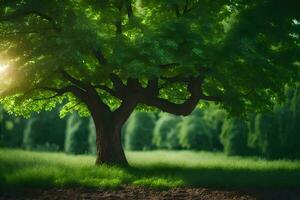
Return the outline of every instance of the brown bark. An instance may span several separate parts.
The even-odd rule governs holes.
[[[115,165],[128,166],[128,164],[123,148],[121,140],[121,131],[124,124],[129,117],[132,112],[137,104],[137,102],[131,99],[127,101],[123,101],[123,103],[117,110],[113,112],[109,111],[102,111],[101,113],[97,112],[92,116],[94,120],[96,129],[96,140],[97,154],[96,165],[105,164],[111,165]]]
[[[106,117],[106,119],[102,121],[97,120],[99,119],[94,119],[96,130],[96,144],[97,152],[96,165],[106,164],[109,165],[116,165],[127,166],[128,164],[122,145],[121,140],[121,132],[122,124],[115,124],[111,118],[110,117]]]

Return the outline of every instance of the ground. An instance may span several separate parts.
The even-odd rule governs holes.
[[[0,199],[99,199],[218,199],[300,199],[300,162],[284,160],[268,161],[253,157],[244,158],[238,157],[228,157],[221,153],[195,152],[182,151],[178,152],[159,151],[149,152],[127,152],[128,159],[132,167],[127,169],[107,166],[97,167],[93,166],[94,156],[74,156],[57,153],[30,152],[19,150],[0,149],[0,186],[1,192]]]
[[[153,200],[179,200],[183,199],[204,200],[254,200],[258,199],[263,200],[300,200],[300,190],[296,189],[287,189],[283,190],[273,189],[255,189],[233,190],[212,189],[206,188],[189,188],[185,187],[162,190],[156,190],[143,187],[131,186],[123,186],[117,190],[105,189],[101,188],[95,189],[80,188],[56,189],[25,189],[21,192],[16,194],[8,193],[7,194],[3,193],[0,196],[0,200],[32,199],[55,200],[59,200],[63,199],[67,200],[71,199],[90,200],[112,200],[116,199]]]

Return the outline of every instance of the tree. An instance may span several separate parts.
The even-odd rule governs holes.
[[[280,158],[282,154],[282,147],[278,130],[279,129],[278,122],[275,115],[272,113],[269,113],[265,114],[259,114],[256,116],[255,127],[255,131],[258,138],[258,146],[260,150],[261,155],[267,158]]]
[[[155,124],[155,117],[153,113],[145,112],[135,112],[129,119],[126,128],[125,145],[126,149],[133,150],[148,150],[152,148],[152,141],[153,131]]]
[[[190,117],[186,117],[182,122],[179,134],[179,141],[182,147],[186,149],[195,150],[212,150],[212,136],[210,133],[209,127],[207,125],[205,120],[203,119],[195,117],[197,116],[192,116]]]
[[[179,140],[178,136],[179,124],[181,120],[179,117],[172,115],[164,113],[162,113],[161,116],[157,122],[153,131],[153,143],[157,149],[176,149],[180,148]]]
[[[226,111],[221,109],[218,107],[214,105],[210,105],[205,111],[204,119],[209,127],[211,138],[212,136],[212,141],[213,149],[218,151],[222,151],[223,150],[223,146],[220,140],[220,136],[222,131],[222,127],[227,115]]]
[[[97,150],[96,145],[96,131],[94,123],[92,118],[90,118],[89,121],[89,128],[88,126],[89,130],[88,140],[89,146],[89,152],[92,154],[96,155]]]
[[[74,113],[68,118],[67,123],[66,131],[65,148],[65,152],[75,154],[85,154],[89,152],[89,146],[88,139],[90,127],[89,126],[89,119],[87,118],[82,118],[76,113]]]
[[[38,149],[58,151],[64,150],[65,137],[66,121],[59,118],[58,113],[58,107],[56,109],[50,112],[43,112],[36,115],[27,121],[24,131],[23,144],[26,149],[33,149],[37,150]]]
[[[297,76],[299,53],[299,0],[278,1],[280,0],[253,1],[239,0],[204,1],[196,0],[168,0],[164,1],[152,0],[106,0],[100,1],[90,0],[82,1],[78,0],[54,1],[17,0],[13,1],[3,0],[0,4],[0,50],[3,64],[1,77],[4,81],[0,83],[1,101],[10,112],[29,116],[30,112],[53,109],[57,103],[67,101],[63,112],[77,109],[82,115],[92,114],[96,129],[97,156],[96,163],[128,165],[121,143],[121,128],[135,108],[143,108],[154,107],[176,115],[187,115],[191,113],[200,100],[220,101],[231,113],[241,113],[245,110],[271,108],[274,98],[282,96],[284,84],[292,82]]]
[[[20,117],[14,117],[9,115],[4,111],[2,107],[0,107],[0,146],[15,148],[20,148],[22,147],[23,135],[23,130],[27,121],[24,118]]]
[[[247,155],[248,153],[248,147],[247,140],[248,128],[246,122],[242,119],[235,117],[226,120],[223,125],[222,132],[220,136],[221,137],[221,141],[224,147],[224,151],[229,155]]]

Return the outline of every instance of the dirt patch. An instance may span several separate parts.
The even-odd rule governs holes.
[[[0,200],[30,199],[57,200],[78,200],[95,200],[93,199],[102,200],[102,199],[109,200],[126,199],[133,200],[179,200],[183,199],[192,200],[253,200],[257,199],[266,200],[300,200],[300,189],[291,189],[283,190],[267,189],[263,190],[251,189],[241,191],[223,190],[219,190],[203,188],[180,188],[161,191],[139,187],[125,186],[117,190],[95,189],[78,188],[60,189],[36,190],[28,189],[24,190],[18,194],[6,193],[8,194],[0,194]]]

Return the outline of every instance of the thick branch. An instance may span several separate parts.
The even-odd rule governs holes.
[[[158,96],[159,94],[158,78],[153,78],[155,79],[152,79],[148,81],[148,85],[146,89],[147,89],[147,93],[149,93],[153,96]]]
[[[188,85],[188,89],[191,95],[190,96],[184,103],[180,104],[176,104],[168,101],[168,100],[160,98],[156,96],[151,96],[147,98],[144,99],[144,103],[148,105],[156,107],[162,110],[163,111],[171,113],[177,115],[189,115],[194,109],[198,103],[202,95],[202,92],[201,87],[203,82],[203,78],[199,77],[197,78],[191,78],[191,79]]]
[[[125,86],[121,79],[120,79],[118,75],[114,74],[111,74],[110,77],[110,79],[113,83],[115,90],[119,90],[124,88]]]
[[[114,90],[104,85],[94,85],[93,87],[97,89],[103,90],[104,91],[115,97],[119,98],[123,97],[121,96]]]
[[[72,86],[68,86],[61,88],[44,87],[40,87],[40,89],[42,89],[52,91],[58,93],[55,95],[60,96],[66,93],[73,93],[76,97],[85,102],[87,102],[89,101],[87,93],[83,90],[77,87],[78,86],[70,85]]]

